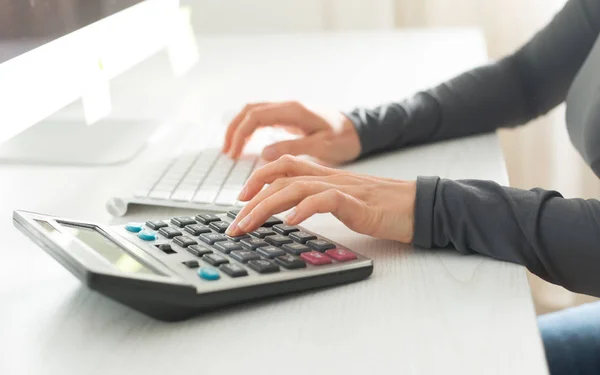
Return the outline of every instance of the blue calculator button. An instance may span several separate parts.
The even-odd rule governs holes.
[[[157,239],[157,235],[155,233],[147,231],[140,231],[138,234],[138,238],[139,238],[145,241],[153,241]]]
[[[218,280],[220,277],[220,275],[216,269],[211,267],[203,267],[198,270],[198,274],[202,279],[209,280]]]
[[[138,223],[132,222],[133,223],[128,223],[125,227],[126,230],[133,233],[137,233],[141,231],[143,229],[143,225],[142,223]]]

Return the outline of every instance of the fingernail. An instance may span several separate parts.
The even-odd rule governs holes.
[[[227,235],[232,235],[237,227],[237,225],[234,220],[226,230],[225,233]]]
[[[286,215],[285,219],[286,223],[288,223],[292,221],[297,215],[297,211],[296,208],[294,208]]]
[[[266,147],[263,151],[263,158],[267,160],[272,160],[276,158],[277,152],[275,148],[273,147]]]
[[[244,198],[247,192],[247,187],[248,186],[244,185],[238,196],[238,200],[240,200]]]
[[[237,224],[237,226],[243,230],[247,230],[245,229],[251,224],[252,218],[252,214],[250,213]]]

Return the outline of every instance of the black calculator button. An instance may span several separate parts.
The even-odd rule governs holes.
[[[157,247],[157,248],[167,254],[173,254],[177,252],[173,250],[170,244],[160,244],[155,246]]]
[[[196,221],[191,217],[176,217],[171,219],[171,223],[177,226],[178,227],[182,228],[188,225],[195,224],[196,224]]]
[[[267,246],[268,246],[268,242],[267,244],[264,240],[257,238],[250,238],[248,239],[244,239],[240,241],[240,245],[241,244],[243,248],[250,250],[254,250],[260,247]]]
[[[200,214],[195,217],[196,221],[197,221],[203,224],[207,225],[213,222],[216,222],[221,220],[217,215],[205,213],[204,214]]]
[[[316,239],[318,240],[313,240],[307,241],[306,245],[307,245],[311,248],[318,251],[323,252],[330,249],[335,248],[335,245],[327,241]]]
[[[301,231],[299,231],[297,232],[290,233],[289,237],[295,241],[301,243],[305,243],[310,240],[314,240],[318,238],[313,234]]]
[[[294,255],[299,255],[305,252],[309,252],[312,249],[305,245],[298,243],[291,243],[289,244],[284,244],[282,247],[285,251]]]
[[[290,269],[295,269],[304,268],[306,267],[306,263],[304,261],[297,257],[293,255],[284,255],[276,258],[275,261],[279,264],[285,268]]]
[[[236,260],[240,262],[245,263],[251,260],[256,260],[260,259],[260,256],[254,252],[249,250],[238,250],[236,251],[232,251],[230,254],[231,257]]]
[[[247,276],[248,274],[247,270],[245,269],[240,265],[239,264],[229,263],[230,264],[225,264],[220,266],[219,269],[226,274],[233,278]]]
[[[192,224],[193,225],[188,225],[183,229],[187,232],[195,236],[199,236],[201,234],[206,233],[210,233],[211,229],[207,226],[206,225]]]
[[[276,257],[281,256],[286,254],[284,251],[279,248],[275,246],[267,246],[265,247],[261,247],[256,250],[257,253],[262,256],[268,258],[272,259]]]
[[[214,254],[208,254],[203,256],[202,259],[208,263],[214,266],[218,266],[224,264],[229,263],[229,260],[222,256],[218,254],[212,253]]]
[[[231,241],[221,241],[223,242],[218,242],[213,246],[216,248],[220,251],[226,254],[228,254],[232,251],[237,250],[243,249],[242,248],[239,243],[238,243]]]
[[[219,233],[223,233],[226,231],[230,224],[229,222],[221,221],[216,221],[218,222],[213,222],[209,224],[209,227],[213,229],[215,231]]]
[[[197,245],[192,245],[188,247],[187,246],[187,251],[194,255],[198,257],[202,257],[203,255],[210,254],[214,251],[202,245],[195,244]]]
[[[265,238],[266,236],[275,235],[276,233],[269,228],[264,227],[260,227],[255,231],[251,233],[254,236],[260,238]]]
[[[274,263],[272,261],[263,259],[258,259],[260,260],[253,260],[248,262],[248,266],[252,269],[261,274],[268,273],[278,272],[279,271],[279,267]]]
[[[225,241],[228,239],[225,235],[217,233],[206,233],[199,236],[199,239],[208,244],[211,245],[215,244],[216,242]]]
[[[279,219],[275,217],[271,217],[265,221],[262,226],[263,227],[271,227],[278,224],[282,224],[283,222]]]
[[[244,234],[242,235],[233,237],[228,235],[226,236],[230,241],[237,242],[242,241],[240,240],[250,238],[250,235],[246,234]]]
[[[287,235],[293,232],[296,232],[300,230],[296,227],[284,224],[280,224],[278,225],[273,226],[273,230],[278,233],[283,235]]]
[[[148,221],[144,224],[146,224],[146,226],[154,230],[158,230],[165,227],[168,227],[168,223],[167,223],[163,221]]]
[[[186,261],[182,262],[183,264],[189,268],[198,268],[199,266],[199,265],[198,261],[192,260],[188,260],[190,261]]]
[[[233,219],[235,219],[241,210],[242,209],[237,209],[239,210],[231,210],[227,212],[227,216]]]
[[[163,227],[165,228],[161,228],[158,233],[163,236],[169,239],[171,239],[177,236],[181,236],[182,235],[181,231],[178,230],[174,228],[168,227]]]
[[[173,242],[178,245],[182,247],[186,248],[189,246],[197,244],[198,243],[194,240],[188,237],[184,236],[176,236],[178,237],[174,237]]]
[[[282,235],[273,235],[275,236],[271,236],[265,237],[265,239],[264,240],[270,244],[276,246],[281,246],[285,244],[292,243],[293,241],[286,236]]]

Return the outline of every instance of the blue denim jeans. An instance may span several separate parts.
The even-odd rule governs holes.
[[[553,313],[543,315],[538,318],[538,323],[544,345],[549,368],[551,375],[600,375],[600,302],[595,302]]]

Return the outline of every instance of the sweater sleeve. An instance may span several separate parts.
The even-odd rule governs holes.
[[[420,177],[417,181],[417,193],[415,211],[415,229],[413,243],[419,247],[440,248],[452,247],[463,253],[477,253],[498,259],[524,265],[533,273],[548,281],[562,286],[572,291],[600,297],[600,200],[566,199],[556,192],[539,189],[525,190],[503,187],[494,182],[475,180],[448,180],[435,177]]]
[[[514,127],[525,123],[547,112],[565,100],[570,85],[592,47],[600,31],[600,0],[569,0],[561,11],[557,13],[550,23],[536,34],[531,40],[514,53],[498,61],[466,72],[448,81],[401,101],[384,104],[372,109],[358,108],[345,114],[353,123],[359,135],[361,143],[361,157],[378,152],[402,147],[492,131],[502,127]]]

